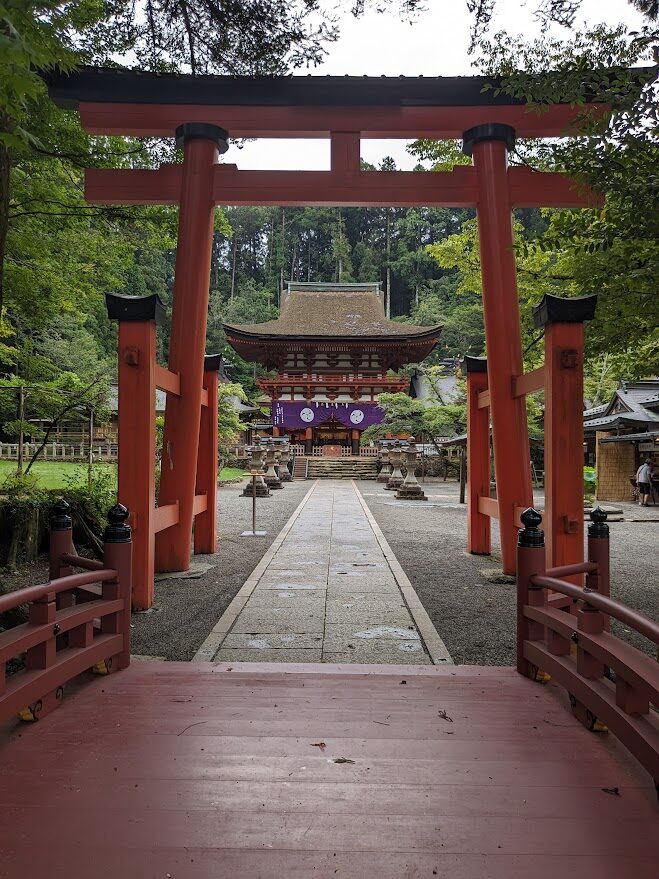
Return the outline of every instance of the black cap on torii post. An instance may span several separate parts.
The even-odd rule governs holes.
[[[210,123],[194,122],[181,124],[177,127],[175,132],[176,144],[177,148],[183,148],[186,141],[197,139],[202,139],[214,141],[217,145],[220,154],[226,153],[228,149],[228,143],[229,133],[225,129]]]
[[[482,141],[495,140],[499,140],[504,142],[509,153],[514,147],[516,139],[516,130],[511,126],[500,123],[486,123],[468,129],[463,135],[462,152],[468,156],[472,156],[474,145]]]
[[[552,323],[583,323],[594,319],[598,299],[597,295],[593,295],[581,297],[561,297],[546,293],[539,304],[533,307],[533,319],[536,327],[541,328]]]

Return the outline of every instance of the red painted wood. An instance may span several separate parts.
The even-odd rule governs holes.
[[[240,170],[236,165],[224,163],[215,166],[211,194],[216,204],[233,205],[410,207],[415,206],[475,207],[478,199],[477,180],[474,168],[460,165],[447,172],[391,172],[350,170],[350,156],[344,156],[337,145],[334,155],[337,166],[330,171],[298,171]],[[157,170],[129,169],[87,169],[85,173],[85,196],[88,201],[107,204],[176,204],[179,200],[182,176],[181,166],[163,165]],[[509,168],[507,174],[510,190],[508,202],[511,206],[586,207],[598,202],[593,194],[576,189],[574,183],[567,175],[549,172],[532,172],[519,168]]]
[[[489,410],[479,408],[478,403],[479,394],[487,390],[487,374],[483,372],[467,372],[467,486],[468,538],[467,542],[468,552],[489,555],[491,551],[491,529],[490,518],[480,510],[479,499],[489,497],[490,489],[490,443]]]
[[[169,361],[169,369],[180,376],[180,397],[168,396],[166,407],[159,504],[168,505],[179,501],[179,520],[170,528],[157,534],[155,539],[157,566],[159,571],[179,571],[189,569],[198,453],[209,287],[210,263],[214,216],[212,193],[213,170],[218,158],[217,145],[211,140],[190,138],[185,144],[180,195],[179,225]]]
[[[658,854],[655,793],[647,777],[616,744],[588,733],[556,699],[557,687],[542,687],[505,669],[424,669],[393,667],[370,674],[364,669],[301,667],[296,671],[260,664],[242,666],[155,662],[134,665],[120,674],[86,685],[43,723],[0,734],[1,877],[114,877],[283,877],[334,876],[397,877],[450,876],[458,879],[575,876],[592,871],[619,879],[650,879]],[[444,704],[453,722],[437,717]],[[335,764],[335,757],[346,757],[355,763]],[[620,796],[605,793],[602,788],[618,788]]]
[[[524,399],[513,397],[512,377],[522,375],[523,367],[511,215],[511,207],[508,183],[506,145],[501,141],[490,140],[474,144],[473,155],[478,184],[478,220],[483,289],[483,302],[488,364],[488,379],[501,543],[503,572],[511,574],[515,572],[517,532],[515,506],[531,506],[533,497],[532,493],[529,440]]]
[[[118,499],[129,509],[133,536],[132,606],[136,609],[146,609],[152,606],[154,597],[155,469],[154,463],[155,447],[155,392],[156,324],[154,320],[141,322],[119,321],[118,362],[119,366],[118,437]]]
[[[145,844],[131,849],[129,853],[121,852],[108,843],[95,847],[90,857],[94,872],[73,874],[67,862],[71,850],[60,842],[44,848],[36,842],[30,854],[23,849],[10,851],[5,860],[7,876],[34,876],[34,861],[48,863],[48,879],[68,879],[82,875],[96,879],[115,879],[119,875],[128,875],[126,864],[144,866],[144,876],[153,879],[167,876],[197,879],[306,879],[310,877],[347,877],[413,879],[438,876],[456,879],[526,879],[556,879],[557,875],[568,877],[595,876],[619,879],[655,879],[656,863],[652,858],[639,856],[574,856],[557,853],[550,857],[510,854],[497,850],[497,854],[445,854],[441,852],[368,852],[214,849],[164,847],[150,850]]]
[[[422,107],[304,107],[208,105],[125,104],[113,102],[94,103],[80,102],[79,109],[82,126],[90,133],[126,135],[145,137],[173,136],[176,128],[186,122],[203,122],[218,125],[228,130],[232,137],[309,137],[329,138],[331,132],[359,132],[362,138],[403,138],[460,139],[466,130],[479,124],[500,123],[514,126],[518,137],[560,137],[569,132],[583,112],[583,108],[564,105],[547,106],[542,113],[537,113],[524,106]],[[590,105],[592,112],[604,112],[604,108]]]
[[[546,536],[547,567],[558,566],[581,562],[583,558],[584,528],[583,503],[583,379],[584,333],[583,323],[551,323],[545,327],[545,511],[543,526]],[[583,575],[573,575],[566,579],[578,585],[583,583]]]
[[[204,385],[208,398],[208,405],[201,408],[199,443],[196,482],[196,496],[206,496],[206,509],[195,516],[194,533],[194,553],[214,553],[217,549],[217,498],[218,468],[218,371],[204,371]]]

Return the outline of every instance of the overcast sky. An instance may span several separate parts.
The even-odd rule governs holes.
[[[415,23],[402,22],[393,14],[367,13],[359,20],[346,13],[340,21],[341,39],[328,47],[328,55],[322,66],[297,73],[317,75],[381,75],[432,76],[473,75],[477,73],[468,54],[471,19],[464,0],[426,0],[427,12],[421,13]],[[231,148],[224,160],[236,164],[241,168],[264,169],[329,169],[329,142],[320,140],[297,141],[262,139],[245,144],[242,150]],[[496,13],[490,33],[505,30],[512,34],[524,33],[527,40],[540,33],[540,27],[532,14],[539,1],[498,0]],[[604,22],[610,26],[623,22],[633,28],[641,26],[643,19],[626,0],[583,0],[579,25]],[[385,155],[392,155],[401,169],[411,169],[416,161],[406,153],[404,141],[362,141],[362,158],[377,165]],[[561,36],[570,35],[567,30],[555,27],[552,32]],[[348,0],[343,0],[341,6],[350,7]]]

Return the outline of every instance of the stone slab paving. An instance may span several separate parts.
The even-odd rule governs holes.
[[[427,664],[452,662],[441,640],[420,606],[418,599],[351,480],[317,481],[280,534],[272,552],[241,590],[198,652],[195,660],[234,661],[333,662]]]

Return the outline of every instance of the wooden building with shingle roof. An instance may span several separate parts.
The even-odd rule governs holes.
[[[282,294],[281,313],[278,319],[257,324],[223,325],[228,341],[244,360],[260,363],[277,375],[259,380],[258,384],[271,400],[271,419],[274,435],[288,435],[292,442],[304,442],[309,453],[313,446],[322,446],[327,453],[340,454],[345,447],[358,455],[361,431],[383,419],[383,412],[378,403],[380,393],[406,391],[409,383],[408,379],[389,374],[408,363],[420,363],[436,346],[441,326],[421,327],[389,320],[385,315],[382,294],[378,283],[354,284],[289,282]]]

